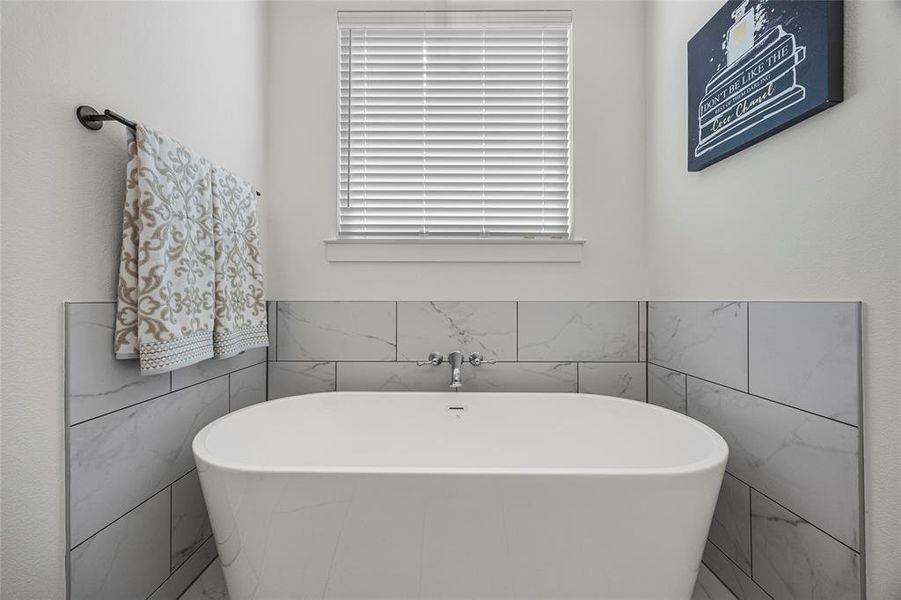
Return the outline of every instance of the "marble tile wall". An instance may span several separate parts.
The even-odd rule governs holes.
[[[499,362],[477,368],[464,362],[462,391],[531,391],[596,393],[649,402],[693,416],[717,430],[730,444],[730,457],[709,535],[696,597],[747,600],[863,598],[860,442],[860,306],[854,303],[755,302],[269,302],[271,347],[224,361],[211,361],[167,375],[141,378],[135,366],[111,358],[113,303],[67,304],[67,395],[71,598],[177,598],[216,557],[189,447],[195,431],[219,416],[267,399],[324,391],[448,391],[448,365],[417,367],[429,352],[476,351]]]
[[[723,436],[731,450],[703,561],[707,568],[738,600],[855,599],[864,598],[861,440],[859,417],[861,409],[860,304],[852,302],[648,302],[648,401],[686,414],[709,425]]]
[[[178,600],[230,600],[224,577],[219,561],[214,561]],[[695,588],[690,600],[737,600],[735,595],[730,592],[729,588],[716,577],[707,567],[702,564],[699,571]]]
[[[267,350],[252,350],[227,360],[205,362],[168,374],[142,378],[134,361],[118,361],[113,357],[112,344],[115,304],[111,303],[70,303],[66,305],[66,368],[67,468],[69,579],[68,592],[70,600],[120,600],[127,598],[177,599],[217,556],[191,452],[191,441],[198,430],[221,415],[267,399]]]
[[[272,313],[277,341],[268,362],[269,398],[333,390],[350,391],[449,391],[449,369],[447,365],[418,367],[415,363],[434,351],[447,355],[450,351],[478,352],[499,362],[475,367],[464,362],[462,392],[507,391],[580,392],[611,395],[645,402],[647,385],[644,335],[646,303],[637,301],[559,302],[474,301],[328,302],[278,301]]]

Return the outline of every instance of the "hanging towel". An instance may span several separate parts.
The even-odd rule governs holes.
[[[216,358],[226,358],[251,348],[268,346],[267,319],[264,292],[262,262],[259,247],[256,212],[257,198],[253,185],[219,166],[212,167],[212,196],[215,261],[215,318],[213,334],[213,351]]]
[[[124,211],[116,328],[114,345],[116,358],[139,358],[141,371],[144,375],[169,371],[192,364],[213,356],[215,292],[215,261],[213,231],[212,166],[210,162],[169,137],[138,124],[135,133],[129,132],[126,199]]]

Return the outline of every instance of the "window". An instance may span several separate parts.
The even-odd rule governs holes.
[[[570,119],[570,86],[569,79],[571,14],[567,11],[510,11],[502,12],[339,12],[339,238],[395,239],[400,238],[547,238],[570,239],[571,230]]]

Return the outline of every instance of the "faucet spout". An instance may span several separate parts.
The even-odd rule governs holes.
[[[451,379],[449,384],[451,388],[459,388],[462,384],[462,370],[463,354],[459,351],[454,351],[448,354],[447,359],[451,366]]]

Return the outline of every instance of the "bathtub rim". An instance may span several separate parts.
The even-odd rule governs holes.
[[[553,395],[590,396],[629,405],[638,404],[643,405],[642,410],[664,411],[679,419],[686,420],[711,440],[713,451],[702,459],[689,463],[668,467],[469,467],[329,466],[325,467],[307,466],[262,466],[214,457],[205,444],[209,432],[219,423],[247,411],[258,410],[276,403],[291,401],[300,398],[309,398],[346,393],[364,393],[378,396],[417,395],[435,396],[450,395],[457,397],[468,395],[486,395],[547,396],[548,392],[418,392],[410,391],[388,392],[351,392],[330,391],[290,396],[261,402],[224,415],[204,426],[192,440],[192,449],[199,473],[211,466],[233,472],[253,474],[340,475],[480,475],[493,476],[510,475],[573,476],[607,475],[626,476],[667,475],[680,476],[701,474],[714,470],[724,470],[729,454],[728,445],[721,435],[705,424],[684,414],[646,402],[598,394],[590,394],[579,392],[554,392]]]

